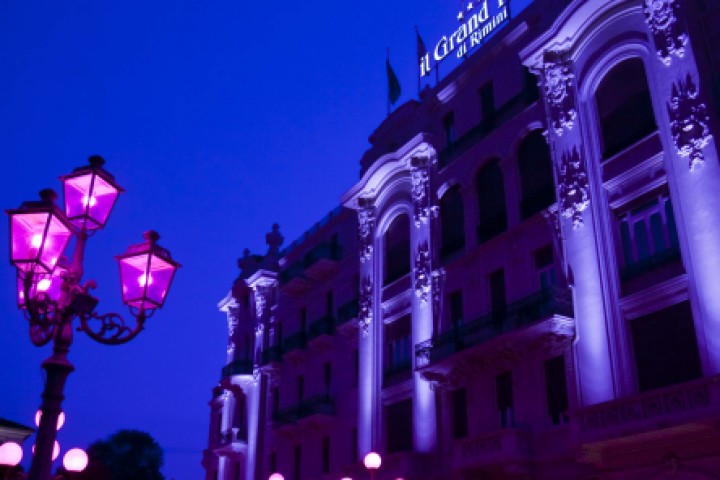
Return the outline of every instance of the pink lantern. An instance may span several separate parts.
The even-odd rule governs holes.
[[[148,310],[162,307],[171,283],[174,277],[175,272],[181,265],[173,261],[169,251],[161,247],[157,243],[159,236],[155,231],[149,231],[144,234],[145,243],[131,246],[126,253],[115,257],[119,263],[121,278],[123,298],[123,303],[141,310]]]
[[[32,277],[29,290],[26,292],[25,282],[28,280],[22,275],[18,275],[18,308],[23,309],[27,309],[27,303],[26,294],[29,294],[29,299],[35,301],[43,298],[56,302],[59,300],[62,290],[62,284],[67,272],[66,268],[57,264],[55,270],[51,273],[37,273]]]
[[[60,177],[64,187],[65,210],[67,217],[76,227],[90,231],[103,228],[120,193],[125,191],[116,184],[113,176],[102,168],[105,162],[102,157],[96,155],[89,158],[89,166],[76,168],[71,174]]]
[[[45,189],[40,192],[41,200],[23,203],[19,209],[7,210],[10,220],[11,263],[17,267],[22,274],[39,272],[44,273],[52,273],[59,259],[63,254],[73,233],[72,227],[55,203],[57,195],[53,190]]]

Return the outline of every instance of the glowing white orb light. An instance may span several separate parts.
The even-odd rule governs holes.
[[[22,459],[23,454],[22,449],[17,443],[13,442],[6,442],[0,446],[0,465],[9,466],[14,466],[20,463]]]
[[[284,480],[284,476],[281,474],[276,472],[276,473],[271,474],[268,479],[269,480]]]
[[[77,448],[73,448],[66,453],[63,458],[63,465],[66,470],[73,472],[78,472],[83,471],[86,467],[88,463],[88,457],[85,451],[81,449]]]
[[[363,462],[365,466],[368,470],[374,470],[378,469],[381,465],[381,458],[379,454],[375,452],[369,452],[364,458]]]
[[[61,429],[65,422],[65,416],[64,412],[60,412],[57,423],[57,430]],[[35,425],[39,427],[40,421],[42,415],[42,411],[38,410],[36,413],[35,418]]]

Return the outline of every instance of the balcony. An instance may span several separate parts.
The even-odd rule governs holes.
[[[332,344],[332,339],[335,333],[336,320],[330,313],[312,323],[308,330],[307,340],[310,347],[322,350]]]
[[[621,271],[622,291],[623,295],[628,295],[645,289],[675,277],[685,272],[681,260],[680,250],[678,245],[674,245],[625,267]]]
[[[475,357],[482,362],[491,362],[494,354],[500,346],[506,352],[515,351],[519,356],[540,337],[545,336],[551,339],[559,337],[570,338],[574,337],[573,310],[570,290],[561,288],[552,288],[543,290],[506,306],[505,310],[494,312],[467,323],[463,323],[448,331],[444,332],[416,345],[416,368],[420,369],[433,366],[446,373],[453,366],[443,360],[462,352]],[[509,339],[503,343],[504,338]]]
[[[490,218],[485,219],[481,221],[477,228],[477,241],[478,245],[482,244],[507,230],[507,216],[505,210],[502,213]]]
[[[383,387],[388,387],[402,382],[411,378],[412,376],[412,359],[408,357],[408,359],[386,366],[383,372]]]
[[[282,361],[283,355],[283,347],[280,345],[275,345],[267,348],[262,351],[262,365],[267,365],[271,363],[278,363]]]
[[[468,131],[439,154],[439,167],[443,168],[449,164],[456,158],[470,149],[476,144],[488,136],[499,127],[516,116],[528,107],[536,102],[538,98],[535,88],[535,93],[528,89],[519,93],[497,109],[491,121],[482,121],[477,125]]]
[[[221,380],[229,377],[235,375],[252,375],[253,373],[254,366],[252,361],[245,359],[239,359],[241,360],[236,360],[228,364],[222,368],[221,376]]]
[[[357,332],[358,325],[359,303],[357,298],[355,298],[338,307],[336,318],[336,329],[342,333],[350,336]]]
[[[247,430],[235,427],[234,428],[221,432],[217,440],[215,452],[227,454],[230,453],[246,453],[247,449]]]
[[[336,271],[341,255],[341,249],[337,243],[327,242],[322,242],[316,246],[305,255],[303,259],[305,274],[308,278],[315,280],[322,280],[326,279]]]
[[[656,457],[659,463],[667,453],[667,445],[674,445],[674,453],[681,456],[684,450],[696,451],[712,449],[720,452],[720,434],[716,425],[720,410],[720,375],[700,379],[583,408],[571,413],[571,425],[577,444],[582,446],[582,461],[602,468],[613,467],[625,468],[641,456],[647,460]],[[628,458],[627,451],[635,452],[635,458]]]
[[[531,445],[531,440],[529,432],[514,428],[503,428],[490,433],[461,440],[456,440],[453,445],[453,452],[452,456],[453,470],[467,474],[480,476],[492,474],[508,475],[508,479],[521,472],[530,473],[526,464],[530,457]]]
[[[335,399],[330,395],[324,394],[314,396],[303,400],[294,406],[283,409],[272,415],[273,428],[280,430],[285,430],[292,431],[298,428],[311,430],[316,429],[323,430],[331,424],[335,414]]]
[[[287,337],[283,342],[283,350],[284,358],[291,362],[299,362],[303,360],[305,356],[307,347],[307,336],[305,332],[301,331]]]
[[[312,287],[312,281],[304,276],[304,266],[302,262],[297,261],[281,272],[279,276],[281,290],[285,293],[291,296],[299,296],[304,294]]]

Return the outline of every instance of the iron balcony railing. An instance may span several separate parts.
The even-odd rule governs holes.
[[[219,445],[222,446],[228,445],[234,442],[238,441],[243,442],[247,442],[247,428],[237,428],[233,429],[226,430],[220,433],[219,440]]]
[[[307,334],[302,331],[291,335],[286,338],[283,342],[283,347],[284,353],[299,349],[306,349],[307,345]]]
[[[569,317],[574,317],[571,293],[569,289],[553,287],[538,292],[508,305],[504,309],[490,313],[470,322],[460,324],[448,331],[444,332],[416,345],[415,349],[417,366],[423,367],[438,361],[465,349],[557,314]]]
[[[333,416],[335,413],[335,401],[334,397],[328,394],[323,394],[304,399],[297,404],[293,406],[280,410],[272,415],[273,422],[277,426],[295,423],[304,418],[314,415],[322,415]]]
[[[537,89],[534,93],[532,90],[524,90],[509,100],[495,111],[495,115],[489,121],[483,120],[479,124],[472,128],[441,152],[439,156],[439,165],[442,169],[456,158],[499,127],[507,121],[514,117],[538,100]]]
[[[264,365],[275,362],[281,362],[283,354],[283,349],[282,345],[275,345],[267,348],[263,350],[262,355],[262,364]]]
[[[359,312],[359,306],[358,299],[354,298],[346,303],[339,307],[337,311],[337,315],[336,319],[337,325],[341,325],[353,319],[357,319]]]
[[[252,361],[247,359],[240,359],[232,362],[223,367],[221,373],[221,379],[229,377],[233,375],[245,375],[252,374],[254,366]]]
[[[333,335],[335,332],[335,328],[336,320],[330,313],[312,323],[309,328],[307,337],[308,341],[318,337],[322,335]]]
[[[671,245],[671,246],[652,255],[636,262],[623,268],[621,272],[621,277],[622,281],[628,281],[655,269],[680,260],[680,254],[679,245]]]
[[[398,383],[411,377],[412,375],[412,358],[408,358],[386,366],[383,371],[383,386],[387,387]]]

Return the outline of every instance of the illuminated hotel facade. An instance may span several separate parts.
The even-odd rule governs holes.
[[[720,2],[713,0],[574,1],[536,0],[498,31],[434,87],[399,107],[377,128],[362,159],[360,180],[341,198],[341,206],[286,249],[277,225],[267,234],[268,252],[263,255],[246,254],[238,261],[240,275],[219,307],[228,320],[227,363],[210,401],[209,443],[203,458],[207,480],[264,479],[279,471],[287,480],[369,478],[361,459],[372,450],[383,456],[377,480],[528,479],[719,479],[720,465],[720,171],[717,144],[720,99]]]

